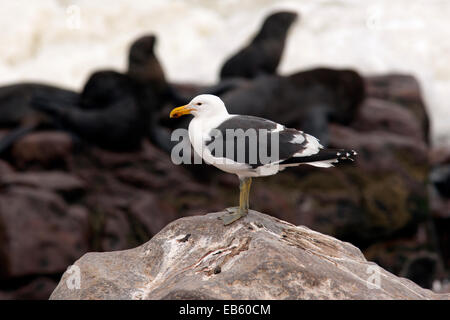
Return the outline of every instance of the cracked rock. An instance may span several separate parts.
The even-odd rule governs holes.
[[[86,254],[74,264],[79,267],[80,285],[79,289],[68,286],[75,274],[66,272],[50,299],[449,299],[450,295],[434,293],[415,284],[409,280],[397,277],[365,259],[360,250],[351,244],[300,226],[296,226],[270,216],[251,210],[248,215],[229,226],[224,226],[218,218],[225,212],[182,218],[169,224],[148,242],[136,248],[122,251]],[[188,241],[179,241],[189,235]]]

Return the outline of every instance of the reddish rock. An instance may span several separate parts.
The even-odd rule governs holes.
[[[0,177],[7,174],[13,173],[14,171],[13,167],[8,163],[7,162],[0,159]]]
[[[5,174],[0,177],[0,185],[16,185],[29,186],[37,188],[42,188],[65,193],[77,191],[85,189],[85,185],[84,182],[74,175],[59,171],[51,171],[47,172],[38,172],[16,173]]]
[[[305,192],[305,197],[311,201],[310,210],[298,213],[299,217],[309,217],[299,219],[294,223],[304,223],[309,220],[310,224],[306,224],[323,232],[329,232],[339,237],[360,245],[383,237],[390,236],[429,217],[429,210],[427,206],[427,196],[426,184],[428,172],[427,148],[424,142],[389,132],[360,132],[353,129],[336,125],[330,125],[331,146],[339,148],[352,148],[358,151],[357,161],[350,164],[343,164],[335,169],[318,169],[308,170],[298,183],[298,187]]]
[[[150,189],[152,190],[162,188],[167,186],[169,182],[164,177],[144,171],[139,168],[133,167],[126,167],[115,170],[115,175],[120,181],[126,184],[129,184],[138,188],[146,189]]]
[[[131,240],[135,237],[132,233],[131,222],[123,211],[119,209],[113,208],[101,208],[105,211],[102,212],[103,216],[103,223],[101,230],[99,234],[100,238],[100,251],[113,251],[125,249],[130,248],[135,245],[135,241]]]
[[[157,233],[169,223],[178,218],[179,216],[173,207],[159,199],[158,197],[152,194],[142,192],[132,203],[130,206],[129,211],[132,216],[139,224],[143,226],[148,239]]]
[[[367,96],[374,98],[381,99],[396,103],[406,109],[410,110],[419,121],[421,125],[422,132],[424,132],[425,141],[429,143],[430,127],[430,121],[422,97],[420,86],[417,80],[412,75],[392,74],[375,76],[366,77],[366,90]]]
[[[412,112],[398,104],[384,100],[372,98],[367,98],[359,109],[355,119],[352,125],[352,127],[361,132],[371,132],[375,131],[382,132],[390,132],[418,140],[425,140],[424,133],[421,127],[420,121],[416,118]]]
[[[349,148],[357,150],[358,154],[356,164],[371,172],[383,170],[396,172],[397,170],[406,171],[410,171],[409,173],[423,182],[428,172],[428,158],[427,145],[422,141],[409,137],[382,131],[378,132],[362,132],[343,126],[332,124],[329,126],[330,132],[330,146],[338,148]],[[411,171],[417,168],[418,172]]]
[[[68,134],[56,131],[49,131],[45,132],[38,132],[29,134],[22,138],[13,145],[12,152],[12,156],[18,166],[22,168],[31,164],[38,164],[45,167],[51,167],[60,164],[65,164],[70,160],[72,149],[72,139]]]
[[[88,249],[88,216],[85,210],[78,207],[72,208],[68,207],[58,195],[49,191],[20,187],[14,187],[3,191],[0,197],[0,225],[1,229],[0,254],[0,278],[7,279],[32,275],[58,273],[62,272]]]
[[[450,147],[448,146],[443,146],[435,148],[434,148],[430,150],[430,161],[432,165],[450,164]]]
[[[100,166],[106,169],[110,169],[125,166],[135,162],[139,161],[140,157],[140,152],[127,152],[119,153],[106,150],[96,147],[91,147],[88,151],[91,157],[96,160]]]

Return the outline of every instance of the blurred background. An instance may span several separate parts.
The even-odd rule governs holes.
[[[325,146],[356,149],[360,154],[356,162],[333,169],[306,167],[293,168],[273,177],[255,180],[251,198],[251,208],[358,245],[366,257],[388,270],[437,292],[450,292],[450,105],[450,65],[447,57],[450,47],[449,1],[324,1],[176,0],[92,1],[47,0],[41,1],[3,1],[0,5],[0,293],[0,299],[47,299],[67,267],[87,251],[124,250],[146,242],[169,222],[180,217],[218,211],[237,202],[237,178],[205,165],[175,166],[170,159],[170,132],[186,125],[185,120],[168,120],[170,108],[187,103],[194,95],[205,92],[219,94],[233,112],[267,117],[318,136]],[[284,11],[271,20],[268,16]]]

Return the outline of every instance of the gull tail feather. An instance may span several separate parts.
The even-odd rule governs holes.
[[[340,149],[321,149],[318,153],[308,156],[295,156],[285,160],[280,163],[280,165],[293,166],[302,164],[306,164],[314,166],[323,168],[332,167],[334,163],[337,163],[341,160],[349,160],[353,161],[355,156],[357,155],[356,151],[352,150]]]

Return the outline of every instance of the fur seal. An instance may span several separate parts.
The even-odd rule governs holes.
[[[117,151],[137,149],[143,137],[148,136],[157,141],[161,141],[157,136],[159,131],[152,126],[153,122],[152,117],[154,112],[161,108],[165,101],[171,99],[172,91],[165,79],[164,73],[154,53],[154,48],[156,41],[156,37],[152,35],[141,37],[130,46],[127,74],[123,74],[110,70],[98,71],[91,75],[84,88],[78,103],[74,105],[63,105],[36,94],[33,99],[33,104],[35,108],[50,115],[61,128],[68,130],[84,140],[108,149]]]
[[[95,72],[87,83],[96,88],[95,95],[86,95],[83,90],[84,102],[82,98],[80,103],[75,105],[63,105],[56,101],[49,101],[46,97],[34,96],[33,101],[34,107],[50,116],[61,129],[72,133],[83,140],[107,149],[120,150],[132,149],[137,147],[143,134],[143,127],[141,123],[139,106],[133,94],[133,88],[128,77],[120,73],[108,70]]]
[[[241,114],[246,114],[273,119],[273,120],[304,131],[319,138],[325,146],[328,140],[327,130],[329,121],[345,124],[349,124],[354,117],[357,109],[365,96],[364,80],[358,73],[352,70],[340,70],[325,68],[318,68],[292,74],[288,76],[267,76],[259,77],[235,90],[225,93],[222,97],[230,113]]]
[[[115,151],[134,149],[138,147],[142,138],[147,136],[161,148],[166,149],[171,147],[163,141],[168,140],[165,133],[155,120],[154,114],[160,109],[163,104],[173,100],[176,104],[183,99],[166,81],[163,70],[154,52],[156,37],[152,35],[146,35],[134,41],[129,50],[127,72],[122,74],[112,70],[97,71],[90,76],[81,93],[68,92],[55,88],[56,93],[49,94],[49,89],[43,90],[43,85],[26,86],[21,84],[5,88],[0,93],[0,101],[5,103],[2,111],[10,111],[11,115],[3,119],[10,119],[11,126],[20,126],[0,141],[0,152],[4,151],[16,140],[22,136],[41,127],[43,123],[53,128],[65,130],[86,141]],[[23,94],[24,88],[28,88],[27,95]],[[19,103],[19,111],[13,108]]]
[[[46,84],[30,83],[23,83],[5,86],[0,88],[0,127],[13,129],[0,140],[0,154],[7,149],[16,141],[25,135],[39,128],[45,129],[54,127],[52,119],[43,113],[33,109],[31,103],[33,96],[38,95],[44,96],[51,101],[57,101],[61,104],[76,104],[79,100],[79,94],[73,91]]]
[[[258,33],[248,45],[239,51],[225,62],[220,72],[220,79],[233,77],[252,78],[262,74],[273,74],[275,73],[281,59],[288,31],[290,27],[297,18],[298,14],[294,12],[284,11],[271,14],[267,17]]]
[[[5,128],[14,128],[29,122],[37,116],[35,111],[31,106],[32,97],[37,94],[44,96],[53,101],[59,101],[62,103],[69,103],[73,104],[78,102],[79,94],[74,91],[46,84],[30,83],[19,83],[0,87],[0,127]]]
[[[233,114],[245,114],[272,119],[277,122],[286,124],[291,127],[300,129],[320,139],[321,143],[326,146],[328,141],[328,125],[329,121],[349,125],[354,118],[358,108],[366,95],[364,80],[358,73],[352,70],[343,70],[327,68],[317,68],[291,74],[287,76],[271,75],[260,76],[251,80],[242,80],[235,82],[236,86],[224,92],[220,96],[227,106],[229,112]],[[163,122],[168,128],[187,128],[189,120],[181,118]],[[194,95],[206,92],[209,87],[189,88],[180,87],[179,91],[184,91],[184,95]],[[167,119],[167,110],[164,115]]]

